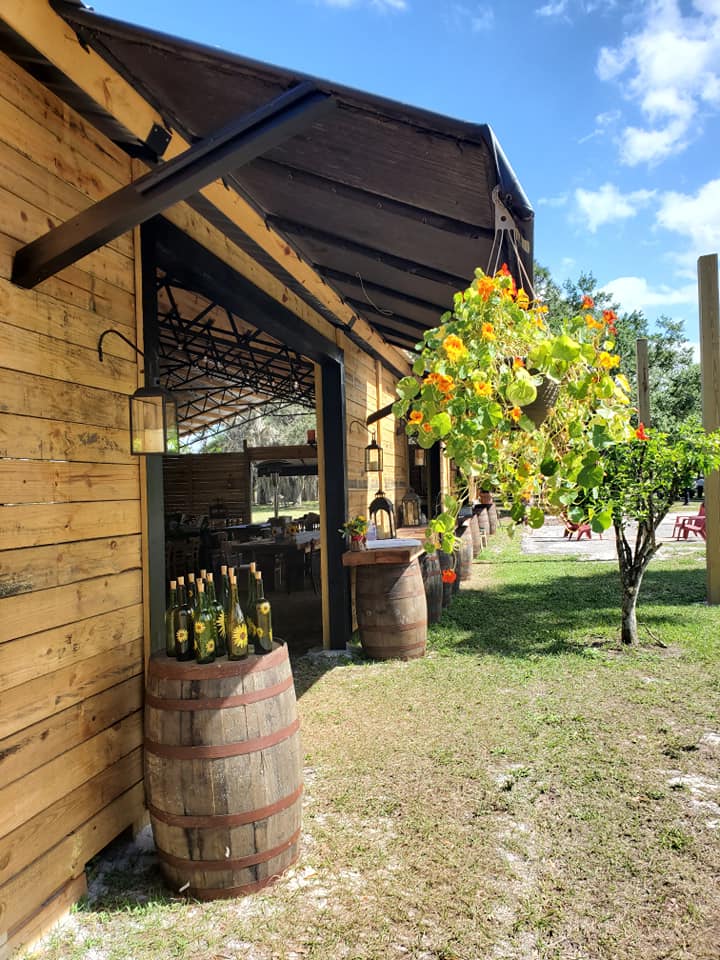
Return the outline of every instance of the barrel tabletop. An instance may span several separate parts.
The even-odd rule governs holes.
[[[366,550],[345,552],[342,556],[343,565],[349,567],[363,566],[381,564],[404,564],[409,563],[423,553],[423,548],[420,540],[395,538],[368,542]]]

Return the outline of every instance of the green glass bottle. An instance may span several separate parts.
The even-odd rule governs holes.
[[[178,595],[178,604],[177,625],[175,637],[175,655],[178,660],[185,662],[194,658],[194,641],[193,612],[191,607],[188,603],[184,577],[180,576],[177,581]]]
[[[197,582],[198,599],[193,614],[193,621],[195,644],[195,656],[197,664],[206,664],[214,661],[216,653],[216,632],[213,614],[210,608],[202,579]]]
[[[188,573],[187,594],[188,603],[191,608],[195,607],[197,600],[197,589],[195,573],[193,572]]]
[[[177,580],[171,580],[170,584],[169,599],[165,614],[166,650],[166,654],[170,657],[176,657],[176,638],[178,611]]]
[[[273,648],[271,609],[269,601],[265,599],[261,572],[256,572],[255,576],[256,586],[256,605],[254,650],[256,654],[266,654],[271,652]]]
[[[247,625],[238,598],[237,579],[233,576],[229,583],[229,609],[227,623],[227,636],[228,658],[232,660],[238,660],[246,658],[249,652],[248,643],[248,634]]]
[[[216,657],[224,656],[227,652],[227,641],[225,612],[223,606],[219,601],[216,596],[214,580],[214,574],[211,572],[207,574],[205,591],[208,604],[214,618],[216,633]]]
[[[248,566],[247,591],[245,606],[245,612],[249,638],[250,642],[254,644],[255,636],[255,623],[256,583],[255,579],[256,567],[255,562],[251,562]]]
[[[220,579],[218,585],[218,598],[222,604],[227,615],[227,611],[230,599],[230,575],[227,565],[221,565],[220,570]]]

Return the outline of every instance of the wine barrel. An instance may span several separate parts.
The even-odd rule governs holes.
[[[175,891],[202,900],[233,897],[256,891],[271,883],[298,858],[301,825],[302,755],[294,684],[286,646],[279,646],[270,653],[240,661],[219,660],[205,665],[176,661],[155,653],[149,661],[145,713],[145,780],[148,805],[157,852],[166,879]]]
[[[473,556],[475,557],[479,556],[482,550],[481,528],[480,527],[479,516],[474,513],[469,519],[468,524],[470,533]]]
[[[487,514],[488,512],[489,534],[496,534],[498,523],[498,517],[497,508],[494,502],[488,506]]]
[[[442,612],[442,606],[443,586],[441,578],[441,570],[437,553],[422,555],[419,560],[426,598],[428,623],[435,623],[440,620]]]
[[[414,559],[408,563],[396,564],[375,564],[358,567],[356,585],[356,613],[362,648],[367,655],[376,659],[388,659],[395,658],[406,660],[421,657],[425,652],[427,636],[427,605],[422,577],[418,561]]]
[[[472,565],[474,554],[472,534],[470,527],[466,524],[460,531],[458,537],[459,546],[456,567],[459,582],[465,582],[469,581],[472,574]]]
[[[442,572],[449,571],[455,572],[456,564],[456,554],[438,551],[441,570]],[[450,605],[457,583],[457,577],[454,582],[443,582],[442,605],[444,609]]]
[[[491,505],[480,504],[476,515],[480,531],[484,532],[486,536],[490,534],[490,527],[489,510]],[[481,547],[476,556],[481,552],[482,546]]]

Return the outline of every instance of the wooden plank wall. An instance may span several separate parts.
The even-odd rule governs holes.
[[[345,350],[345,371],[347,435],[348,487],[349,514],[365,514],[381,482],[384,492],[392,500],[396,510],[407,489],[408,477],[407,444],[404,431],[392,414],[366,429],[366,417],[395,400],[395,379],[390,372],[347,340],[343,345]],[[377,474],[366,474],[364,470],[364,448],[371,442],[371,431],[375,431],[377,442],[383,447],[384,467],[382,478]]]
[[[250,521],[250,470],[248,456],[241,452],[229,453],[186,455],[163,458],[165,509],[167,513],[179,512],[192,514],[197,516],[208,515],[210,505],[219,498],[226,505],[228,517],[242,517],[245,522]]]
[[[98,362],[97,343],[100,332],[111,326],[134,340],[136,328],[133,237],[126,235],[30,292],[8,283],[14,250],[130,180],[130,160],[14,64],[0,55],[0,508],[0,959],[27,941],[83,891],[85,863],[144,812],[142,761],[143,624],[139,461],[128,453],[128,396],[138,384],[135,354],[118,338],[106,338],[106,363]]]

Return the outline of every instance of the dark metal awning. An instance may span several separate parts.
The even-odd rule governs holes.
[[[85,43],[111,64],[191,143],[201,139],[307,80],[335,101],[337,108],[231,174],[226,183],[249,200],[278,234],[360,315],[390,343],[410,349],[450,305],[453,292],[467,285],[476,266],[487,269],[506,261],[520,283],[532,272],[533,211],[490,126],[460,121],[98,15],[81,7],[75,0],[53,4]],[[130,153],[154,160],[150,151],[62,75],[18,48],[7,51],[75,108]],[[199,196],[189,201],[298,294],[332,321],[336,319],[278,264]]]

